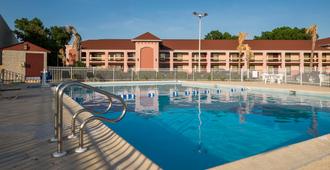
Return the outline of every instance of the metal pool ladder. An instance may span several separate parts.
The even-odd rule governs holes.
[[[59,84],[55,89],[55,97],[56,113],[54,113],[54,137],[49,141],[53,142],[57,142],[57,151],[52,154],[53,157],[61,157],[66,155],[66,153],[63,149],[63,100],[64,90],[69,87],[73,86],[77,86],[94,91],[101,94],[105,95],[109,100],[109,104],[106,110],[100,113],[106,113],[111,110],[113,98],[117,100],[122,104],[122,111],[119,117],[114,119],[111,119],[100,116],[95,115],[95,114],[100,114],[84,108],[80,110],[75,113],[72,119],[72,133],[68,138],[75,138],[75,120],[78,115],[83,112],[89,112],[93,113],[94,115],[90,117],[83,121],[79,128],[79,147],[75,150],[78,154],[87,150],[84,146],[83,135],[83,131],[88,123],[95,120],[99,120],[108,122],[112,123],[116,123],[123,119],[126,114],[127,108],[126,104],[122,98],[118,96],[108,92],[82,83],[77,81],[67,81]]]

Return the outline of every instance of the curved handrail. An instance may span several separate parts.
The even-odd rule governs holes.
[[[70,81],[64,81],[58,84],[55,89],[55,106],[56,112],[54,114],[54,137],[50,139],[50,142],[56,142],[57,140],[57,131],[58,121],[57,116],[59,112],[59,103],[58,99],[59,101],[58,93],[60,88],[64,85],[68,83],[74,82],[78,82],[76,81],[68,80]]]
[[[77,118],[79,114],[86,112],[90,112],[94,114],[104,114],[108,112],[109,112],[112,107],[112,100],[113,99],[109,98],[109,104],[106,110],[102,112],[98,113],[99,112],[95,112],[89,109],[85,108],[79,110],[73,115],[71,123],[71,135],[67,137],[70,138],[68,139],[74,138],[76,137],[75,132],[75,126],[76,118]]]
[[[122,99],[120,97],[105,91],[76,81],[71,81],[73,82],[68,82],[64,84],[62,84],[62,86],[58,88],[58,93],[57,95],[58,99],[57,110],[58,108],[57,117],[57,151],[53,153],[53,157],[61,157],[65,155],[66,153],[67,152],[63,152],[63,138],[62,140],[63,132],[63,100],[64,90],[68,87],[76,85],[76,86],[80,86],[87,89],[90,89],[101,94],[105,95],[108,99],[115,98],[119,99],[123,104],[123,105],[125,108],[125,114],[126,112],[126,105]],[[122,118],[124,115],[119,116]]]
[[[75,152],[80,153],[81,153],[87,150],[86,146],[85,148],[84,146],[83,135],[83,131],[87,124],[88,123],[95,120],[105,121],[111,123],[116,123],[122,120],[125,115],[126,115],[127,107],[126,103],[124,101],[121,97],[117,96],[116,95],[116,99],[120,101],[122,103],[123,109],[121,114],[118,118],[114,119],[111,119],[100,116],[92,116],[86,119],[85,120],[80,126],[79,131],[79,146],[80,147],[76,148]]]

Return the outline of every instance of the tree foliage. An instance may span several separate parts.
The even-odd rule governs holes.
[[[73,66],[74,67],[86,67],[85,63],[84,63],[81,61],[76,61]]]
[[[214,30],[210,32],[205,36],[205,38],[203,39],[208,40],[230,40],[237,39],[238,37],[234,35],[229,34],[231,33],[225,32],[223,33],[218,30]]]
[[[306,28],[299,28],[295,27],[293,28],[285,26],[281,27],[279,27],[274,29],[271,31],[262,32],[260,36],[255,36],[254,39],[259,40],[310,40],[312,35],[306,34]]]
[[[17,38],[21,40],[22,41],[29,41],[32,43],[42,47],[52,52],[48,55],[48,65],[59,65],[59,51],[60,49],[65,47],[65,45],[69,42],[71,38],[70,34],[66,32],[65,28],[60,26],[52,26],[48,28],[44,26],[41,20],[37,18],[34,18],[30,20],[26,18],[22,18],[20,19],[16,19],[15,22],[15,28],[14,33],[16,34]]]

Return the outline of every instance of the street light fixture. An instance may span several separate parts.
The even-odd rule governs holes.
[[[203,13],[193,12],[193,15],[198,17],[199,23],[199,50],[198,55],[199,53],[198,64],[198,70],[200,73],[201,69],[200,61],[201,59],[201,26],[202,18],[208,16],[208,15],[207,13]]]

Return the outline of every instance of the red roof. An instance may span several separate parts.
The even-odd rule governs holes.
[[[11,45],[7,47],[2,48],[2,50],[7,50],[24,51],[34,51],[49,52],[51,52],[44,48],[43,48],[32,43],[27,41],[19,43],[12,45]]]
[[[160,41],[160,38],[156,36],[149,32],[147,32],[145,33],[140,35],[134,38],[133,41],[136,40],[149,40],[150,41],[151,40]]]
[[[299,50],[311,50],[312,45],[312,41],[310,40],[247,40],[243,43],[248,43],[252,50],[294,50],[292,51]],[[198,40],[172,40],[168,39],[170,40],[163,40],[161,44],[161,49],[168,50],[198,50]],[[202,40],[201,43],[201,49],[204,50],[237,50],[238,42],[237,40]],[[315,46],[316,50],[328,50],[317,45]]]
[[[312,44],[312,40],[247,40],[243,43],[249,44],[252,50],[285,50],[290,51],[307,50],[311,50]],[[160,50],[198,50],[198,40],[194,39],[160,39],[151,33],[147,32],[133,39],[133,40],[160,41]],[[82,48],[85,49],[124,50],[135,50],[135,46],[133,41],[129,39],[103,39],[99,40],[88,40],[82,42]],[[202,50],[237,50],[238,42],[237,40],[202,40],[201,46]],[[320,46],[323,44],[330,44],[330,38],[325,38],[317,41],[316,46],[316,50],[330,50]]]
[[[316,46],[330,46],[330,36],[329,38],[319,39],[316,44]]]
[[[104,49],[113,50],[135,50],[135,43],[128,39],[100,39],[98,40],[90,40],[82,41],[81,44],[82,49],[89,49],[106,50]]]

